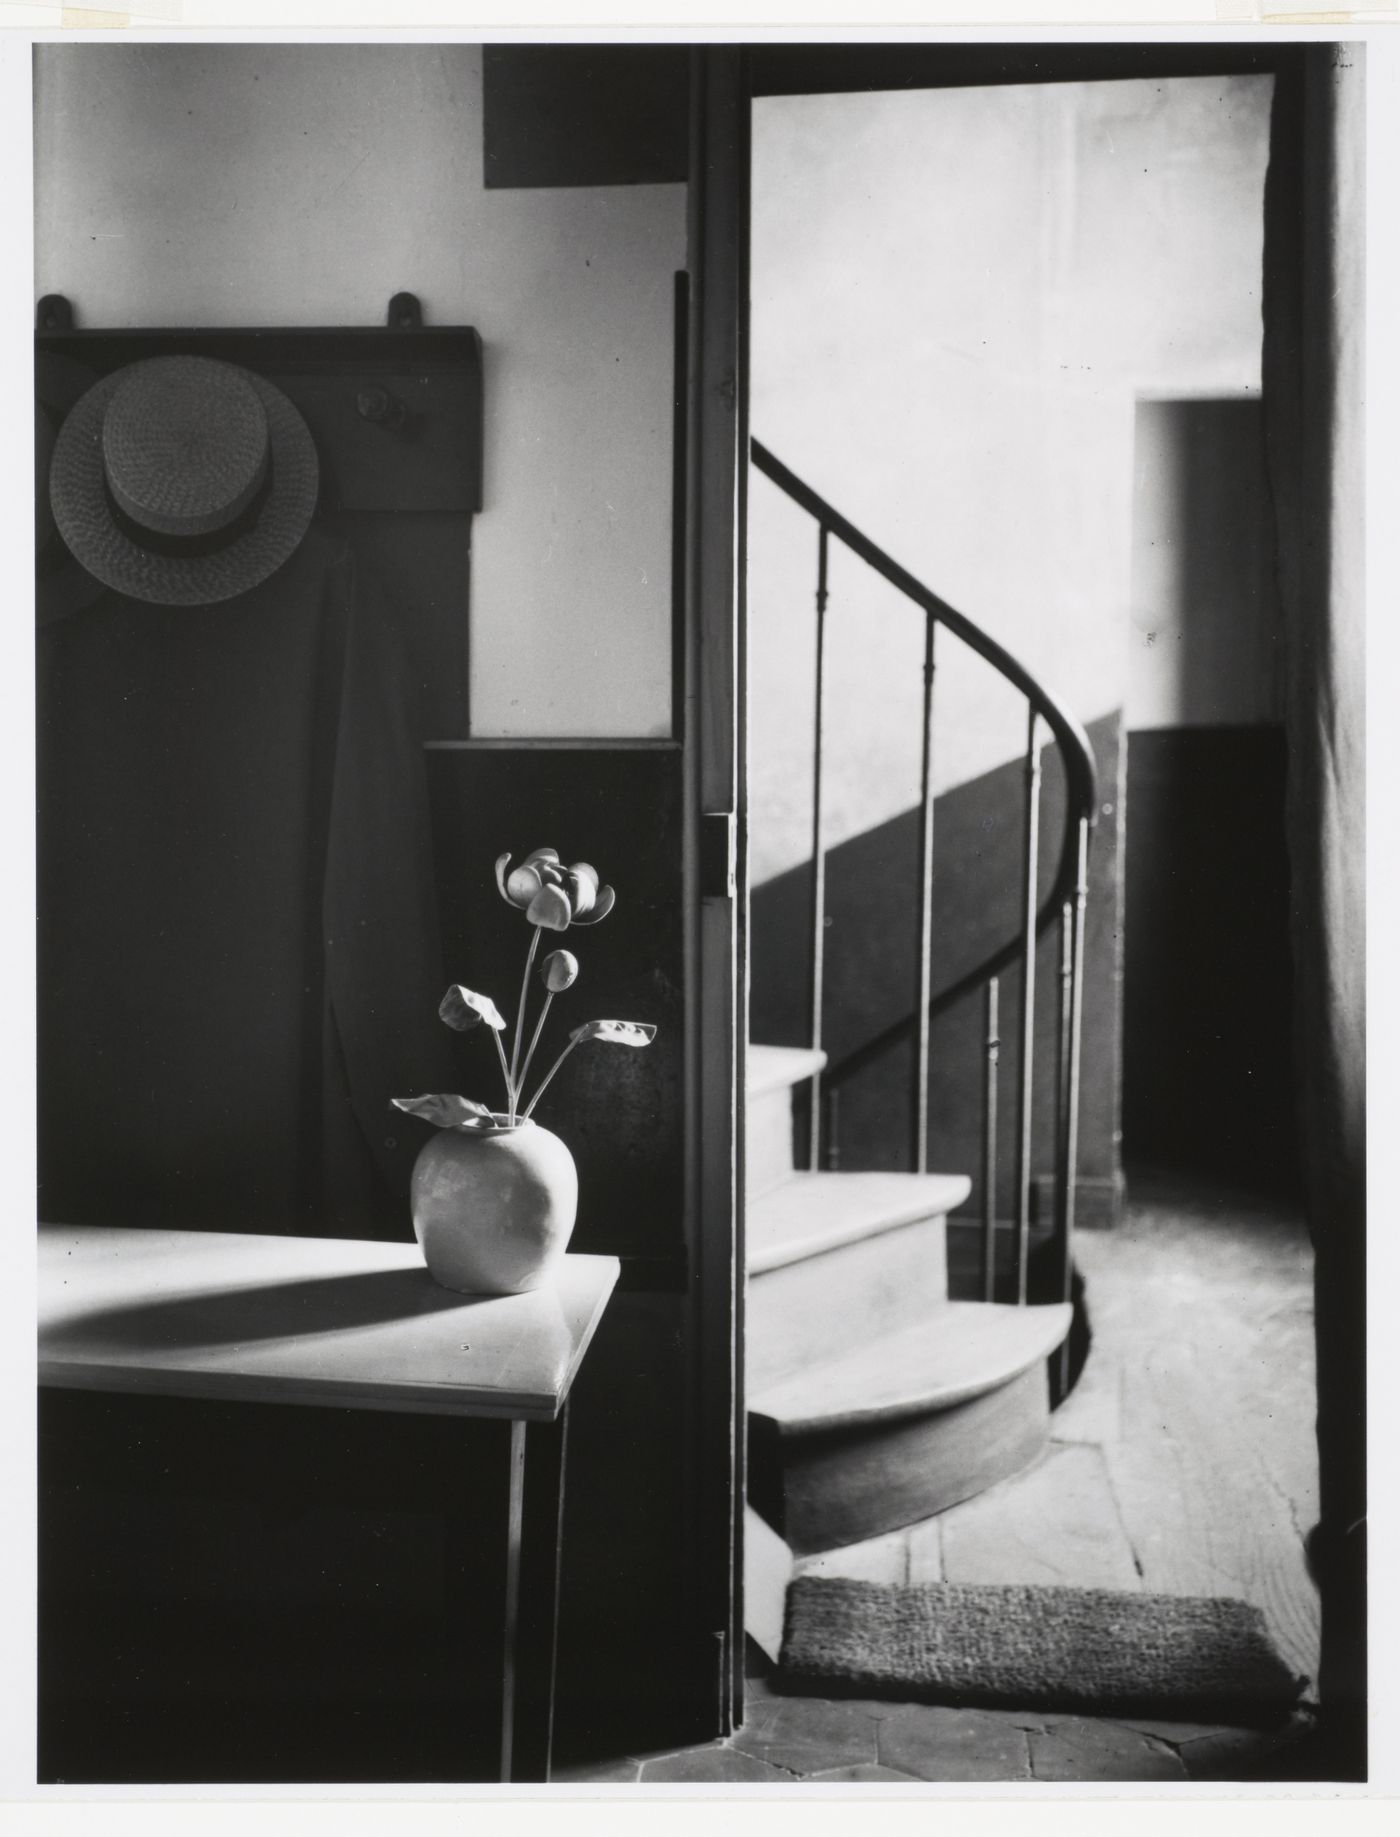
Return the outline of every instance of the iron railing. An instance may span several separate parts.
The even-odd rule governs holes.
[[[1021,966],[1015,1154],[1015,1290],[1018,1303],[1027,1302],[1030,1238],[1037,939],[1059,920],[1061,942],[1056,1045],[1053,1236],[1057,1285],[1064,1300],[1070,1300],[1076,1191],[1084,939],[1089,839],[1098,798],[1094,755],[1081,723],[1021,662],[894,560],[755,439],[750,450],[754,466],[815,520],[818,532],[811,927],[810,1044],[822,1047],[825,972],[826,849],[822,827],[829,543],[835,538],[923,611],[925,621],[919,839],[918,985],[911,1011],[826,1068],[812,1084],[810,1166],[837,1166],[836,1105],[840,1086],[903,1040],[916,1038],[913,1125],[915,1170],[927,1171],[931,1031],[934,1018],[980,987],[984,992],[981,1286],[984,1299],[994,1299],[998,1155],[998,1097],[1000,1050],[1000,975],[1016,962]],[[933,982],[934,724],[937,632],[941,626],[953,633],[1023,695],[1027,709],[1022,899],[1020,930],[981,962],[935,993]],[[1059,749],[1067,786],[1059,861],[1050,892],[1038,909],[1042,726]],[[1062,1397],[1068,1385],[1068,1343],[1057,1354],[1056,1391]]]

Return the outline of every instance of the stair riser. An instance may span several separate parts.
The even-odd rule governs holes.
[[[944,1218],[939,1214],[749,1278],[746,1310],[746,1383],[751,1394],[812,1362],[833,1358],[888,1333],[918,1324],[945,1302],[947,1282]]]
[[[749,1099],[745,1107],[745,1188],[747,1196],[752,1199],[776,1186],[793,1171],[793,1093],[791,1087],[784,1086]]]
[[[1046,1449],[1049,1435],[1048,1381],[1045,1366],[1039,1363],[999,1389],[955,1407],[870,1430],[807,1437],[785,1436],[771,1419],[754,1415],[749,1418],[749,1499],[797,1555],[804,1555],[864,1540],[931,1516],[976,1495],[1029,1465]]]

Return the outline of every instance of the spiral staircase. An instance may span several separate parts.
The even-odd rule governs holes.
[[[1080,723],[1016,658],[917,580],[755,440],[752,464],[813,519],[817,529],[816,684],[810,921],[810,1025],[805,1046],[748,1045],[745,1125],[746,1365],[750,1542],[762,1562],[778,1549],[785,1559],[860,1541],[941,1512],[1034,1462],[1048,1442],[1051,1407],[1068,1392],[1087,853],[1097,799],[1093,754]],[[826,941],[823,761],[828,550],[834,540],[867,563],[924,615],[925,651],[918,899],[918,980],[906,1015],[834,1063],[823,1045]],[[939,988],[932,921],[933,749],[936,640],[947,628],[1025,697],[1027,727],[1020,929],[972,969]],[[979,993],[986,1007],[982,1064],[971,1069],[982,1090],[980,1265],[974,1301],[949,1297],[948,1217],[974,1190],[968,1172],[928,1169],[930,1029],[940,1012]],[[914,1042],[912,1171],[840,1172],[837,1098],[843,1085],[894,1047]],[[1054,1082],[1054,1165],[1047,1182],[1032,1170],[1037,942],[1056,925],[1061,939]],[[1014,1081],[1010,1301],[997,1294],[1001,1063],[998,979],[1014,964],[1019,986]],[[1041,754],[1046,737],[1060,752],[1067,794],[1059,858],[1048,895],[1039,905]],[[1033,1186],[1049,1191],[1050,1300],[1031,1305],[1029,1278]]]

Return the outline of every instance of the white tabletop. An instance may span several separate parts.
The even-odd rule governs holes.
[[[553,1285],[525,1295],[494,1298],[460,1296],[434,1283],[416,1245],[298,1237],[45,1225],[39,1232],[39,1377],[41,1385],[85,1390],[549,1421],[556,1418],[616,1281],[620,1265],[613,1257],[569,1255]]]

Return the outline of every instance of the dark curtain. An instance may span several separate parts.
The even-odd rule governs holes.
[[[1266,200],[1263,389],[1285,635],[1291,921],[1305,1190],[1316,1259],[1320,1521],[1309,1542],[1322,1599],[1323,1633],[1320,1691],[1331,1778],[1364,1777],[1366,1651],[1365,1478],[1365,1037],[1364,636],[1362,429],[1364,174],[1363,46],[1334,44],[1304,48],[1277,76]]]

